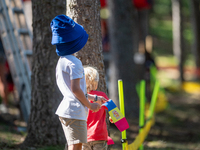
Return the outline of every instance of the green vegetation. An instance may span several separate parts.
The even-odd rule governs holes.
[[[152,9],[150,10],[149,19],[149,34],[153,36],[154,38],[153,56],[166,55],[172,55],[173,53],[173,49],[172,51],[173,45],[173,38],[172,19],[172,13],[171,0],[166,1],[156,0],[155,0]],[[184,45],[186,53],[185,55],[190,54],[191,54],[191,45],[193,41],[193,34],[191,28],[190,10],[190,6],[188,1],[186,0],[182,0],[182,6],[183,26],[183,31]]]

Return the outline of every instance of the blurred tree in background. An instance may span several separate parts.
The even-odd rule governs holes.
[[[179,68],[181,62],[182,68],[178,76],[184,80],[193,80],[198,77],[199,77],[198,72],[198,61],[199,55],[198,50],[199,52],[198,43],[194,41],[198,41],[198,26],[194,15],[195,13],[197,18],[200,16],[199,13],[198,1],[194,0],[194,1],[181,0],[180,11],[179,16],[180,14],[181,23],[179,22],[180,27],[179,30],[181,43],[179,43],[181,53],[178,61],[178,57],[174,54],[175,49],[172,43],[177,44],[176,42],[172,42],[175,40],[173,36],[173,24],[178,24],[178,20],[176,19],[173,21],[172,15],[173,13],[172,5],[177,1],[163,1],[155,0],[152,8],[150,11],[149,24],[149,28],[150,34],[153,38],[153,49],[152,53],[155,58],[157,63],[159,58],[163,57],[171,59],[170,63],[168,67],[172,66],[172,62]],[[165,65],[164,62],[159,61],[160,69]],[[195,11],[191,4],[195,4],[198,11]],[[188,76],[188,71],[194,72],[192,75]],[[177,36],[179,34],[174,32],[174,36]],[[179,83],[179,80],[174,81]],[[193,23],[190,22],[192,18]],[[175,10],[174,13],[178,13]]]
[[[28,134],[24,142],[25,146],[50,145],[57,145],[63,143],[66,141],[61,127],[60,122],[55,112],[62,98],[61,94],[57,87],[55,79],[55,69],[58,57],[55,51],[55,46],[51,45],[51,34],[50,24],[52,19],[59,14],[65,14],[66,10],[66,5],[65,0],[48,0],[44,1],[32,0],[33,26],[33,58],[31,84],[32,84],[31,105],[31,113],[29,117],[28,128]]]
[[[109,85],[109,96],[119,107],[118,94],[118,80],[121,79],[123,80],[124,88],[125,105],[127,114],[134,116],[135,115],[134,111],[137,112],[138,108],[138,101],[137,96],[135,90],[135,86],[137,78],[134,72],[136,72],[134,65],[133,58],[133,47],[135,43],[134,40],[133,36],[134,32],[134,8],[131,0],[127,0],[125,4],[123,0],[109,0],[108,3],[110,13],[109,22],[110,46],[110,62],[109,73],[110,73],[109,80],[110,78]]]
[[[191,17],[192,23],[193,39],[193,43],[192,52],[194,56],[195,61],[197,69],[197,73],[199,76],[195,77],[199,80],[200,80],[200,41],[199,43],[200,39],[200,2],[197,0],[192,0],[190,1],[191,7]]]
[[[181,0],[172,0],[172,17],[173,35],[173,53],[176,58],[178,63],[178,67],[180,74],[180,79],[182,83],[184,80],[184,75],[183,77],[184,71],[183,65],[184,57],[184,53],[183,30],[183,23],[182,8],[182,4]]]

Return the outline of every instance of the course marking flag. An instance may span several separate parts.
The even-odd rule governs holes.
[[[129,128],[129,125],[126,119],[115,104],[110,98],[108,101],[103,104],[103,106],[104,106],[108,109],[109,113],[110,116],[116,126],[120,131],[121,132]]]

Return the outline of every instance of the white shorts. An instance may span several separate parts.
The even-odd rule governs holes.
[[[62,126],[67,142],[68,146],[71,145],[81,143],[87,143],[87,125],[86,121],[82,120],[71,119],[60,117],[59,118],[61,122]]]

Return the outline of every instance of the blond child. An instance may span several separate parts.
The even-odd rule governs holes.
[[[90,110],[89,109],[87,120],[87,139],[88,143],[84,143],[83,145],[83,149],[81,150],[106,150],[107,148],[108,134],[106,122],[106,112],[105,107],[101,107],[101,108],[98,112],[94,112]],[[107,101],[108,99],[107,95],[103,92],[99,91],[96,91],[96,90],[98,86],[99,79],[99,75],[97,69],[94,68],[89,66],[85,66],[84,69],[86,82],[87,92],[88,94],[95,95],[95,97],[103,96]],[[97,103],[101,104],[104,101],[97,101]],[[93,103],[92,101],[89,102]]]

